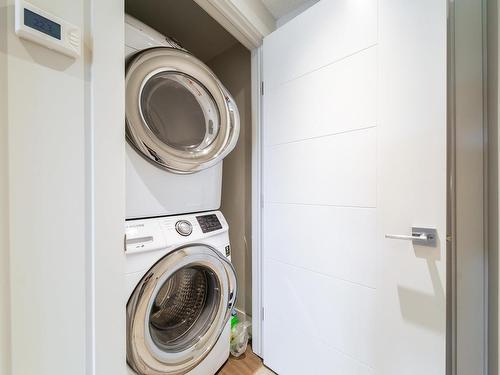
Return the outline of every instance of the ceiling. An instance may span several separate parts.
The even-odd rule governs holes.
[[[313,3],[317,1],[305,0],[261,0],[261,1],[273,16],[276,20],[302,7],[307,6],[308,3]]]
[[[206,62],[235,45],[239,42],[216,21],[211,17],[200,7],[194,1],[176,0],[125,0],[125,11],[129,14],[165,35],[169,36],[177,41],[185,48],[193,53],[201,60]],[[196,28],[196,32],[192,31]]]

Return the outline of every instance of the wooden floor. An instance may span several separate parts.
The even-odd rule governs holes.
[[[252,351],[249,345],[245,353],[239,357],[235,357],[231,356],[223,367],[219,371],[216,375],[274,375],[276,374],[263,365],[262,360],[256,355]]]

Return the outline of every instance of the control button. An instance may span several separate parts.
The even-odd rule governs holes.
[[[198,222],[203,233],[206,233],[221,229],[222,229],[222,226],[219,220],[215,214],[209,214],[211,215],[197,216],[196,218]]]
[[[175,228],[178,233],[183,236],[189,236],[192,232],[193,229],[191,224],[189,221],[185,220],[180,220],[175,224]]]
[[[68,39],[70,44],[75,47],[79,47],[80,43],[80,37],[78,33],[73,30],[71,31],[69,31],[67,35],[68,35]]]

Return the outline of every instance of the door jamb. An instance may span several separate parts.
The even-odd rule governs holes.
[[[252,121],[252,348],[255,354],[263,358],[263,346],[262,342],[263,324],[263,304],[262,281],[263,274],[262,269],[262,211],[263,207],[262,186],[262,106],[263,84],[262,46],[251,50]]]
[[[448,324],[447,337],[448,353],[447,374],[459,374],[472,370],[463,368],[465,363],[475,366],[473,371],[482,374],[488,374],[488,191],[488,152],[486,71],[486,28],[485,5],[484,0],[476,0],[472,2],[449,0],[448,5],[448,116],[449,178],[448,223],[451,236],[449,244],[448,285]],[[480,359],[477,352],[468,350],[467,340],[481,346]],[[473,322],[469,311],[465,306],[477,306],[477,311]],[[471,133],[481,142],[470,142]],[[482,297],[482,307],[476,305],[478,296]],[[477,46],[481,46],[481,55],[476,54]],[[475,267],[478,259],[482,264],[481,268]],[[465,274],[468,285],[464,287]],[[474,255],[476,262],[469,261]]]

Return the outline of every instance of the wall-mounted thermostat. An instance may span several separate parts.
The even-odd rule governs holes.
[[[23,0],[16,0],[15,11],[15,32],[20,37],[29,40],[66,55],[76,58],[81,55],[81,32],[79,28]]]

